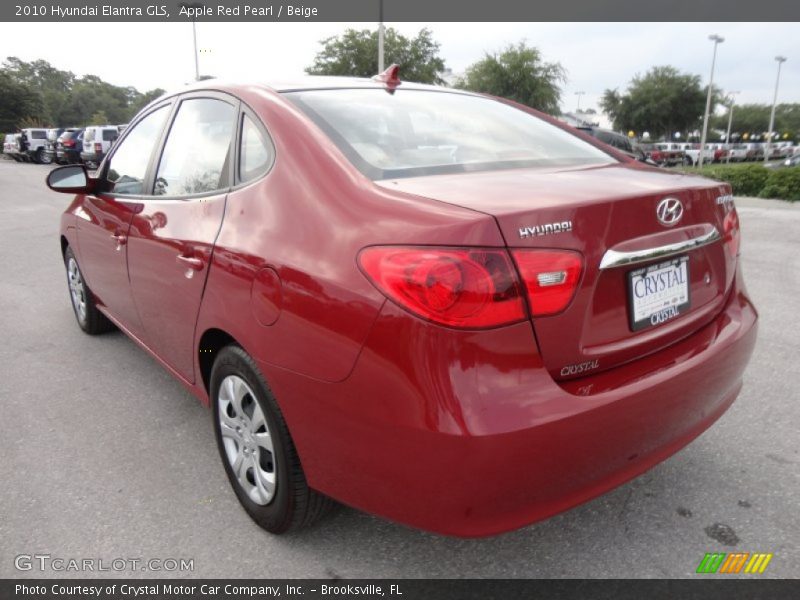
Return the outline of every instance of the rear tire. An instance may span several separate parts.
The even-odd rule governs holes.
[[[52,164],[53,160],[52,155],[46,152],[42,149],[37,150],[37,161],[42,164]]]
[[[83,331],[91,336],[111,331],[115,328],[112,322],[97,308],[95,298],[86,284],[76,258],[71,247],[67,246],[64,256],[67,278],[73,310],[78,324]]]
[[[210,398],[214,419],[217,445],[229,481],[240,503],[247,513],[259,526],[273,534],[280,534],[311,525],[327,513],[335,505],[334,501],[309,488],[295,447],[284,419],[275,399],[253,359],[240,346],[230,345],[221,350],[215,360],[210,379]]]

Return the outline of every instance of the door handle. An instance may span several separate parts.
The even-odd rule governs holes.
[[[203,269],[203,263],[202,259],[195,257],[182,255],[178,255],[177,258],[178,261],[193,270],[198,271]]]
[[[109,236],[119,245],[125,245],[127,241],[127,237],[125,234],[121,233],[116,233]]]

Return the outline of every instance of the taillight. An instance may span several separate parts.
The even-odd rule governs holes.
[[[361,268],[381,292],[405,309],[425,319],[448,326],[474,329],[495,327],[524,320],[526,313],[521,291],[510,258],[505,250],[494,249],[427,247],[372,247],[362,250],[358,258]]]
[[[71,147],[73,146],[75,142],[72,140],[67,140],[63,141],[63,146],[67,147]]]
[[[517,249],[511,251],[527,291],[530,309],[533,317],[551,315],[560,312],[566,308],[574,296],[583,269],[583,260],[580,254],[572,251],[560,250]]]
[[[94,150],[96,154],[101,154],[102,152],[102,144],[98,142],[94,144]]]
[[[729,253],[732,258],[739,256],[740,250],[740,226],[737,211],[733,206],[730,211],[725,216],[723,222],[723,241]]]

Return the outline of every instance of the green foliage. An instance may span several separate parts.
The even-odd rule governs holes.
[[[762,133],[768,131],[771,105],[761,104],[744,104],[734,106],[732,126],[732,133]],[[779,104],[776,108],[774,131],[778,132],[781,136],[785,133],[790,133],[788,139],[800,139],[800,103],[793,104]],[[728,110],[723,113],[715,116],[711,121],[711,126],[724,131],[727,130],[728,116]]]
[[[800,201],[800,167],[794,167],[767,169],[761,164],[718,164],[705,166],[701,169],[693,168],[682,169],[684,172],[701,175],[729,183],[734,195],[779,199],[793,201]]]
[[[544,62],[538,49],[528,46],[524,41],[514,45],[510,45],[498,54],[485,54],[484,58],[468,67],[464,78],[457,83],[456,87],[510,99],[550,114],[560,114],[559,105],[561,94],[560,84],[566,83],[566,72],[560,64]]]
[[[99,110],[91,116],[87,124],[104,125],[110,123],[109,118],[103,110]]]
[[[44,122],[40,119],[36,117],[24,117],[18,124],[19,129],[36,128],[47,128],[48,124]]]
[[[652,139],[670,135],[674,132],[687,132],[697,128],[701,125],[706,103],[707,89],[700,86],[700,76],[681,73],[672,66],[654,67],[643,76],[638,75],[633,78],[629,85],[626,93],[622,94],[616,90],[606,90],[600,103],[601,107],[612,119],[616,130],[633,130],[639,133],[648,131]],[[712,97],[712,112],[714,102],[719,94],[716,89]]]
[[[20,83],[0,68],[0,130],[7,132],[15,132],[19,123],[25,118],[41,114],[42,110],[41,97],[28,87]]]
[[[800,201],[800,167],[786,167],[788,168],[775,169],[770,172],[766,183],[758,195],[765,198],[778,198],[793,201]]]
[[[110,84],[93,75],[88,75],[78,78],[71,72],[59,70],[43,60],[28,62],[9,56],[0,68],[0,130],[13,131],[26,119],[41,126],[62,127],[95,124],[94,115],[100,113],[106,115],[105,123],[124,123],[129,121],[143,106],[164,93],[160,88],[143,94],[132,87],[121,87]]]
[[[378,42],[378,31],[347,29],[342,35],[329,38],[321,41],[323,48],[317,53],[313,65],[305,71],[311,75],[323,75],[365,77],[371,77],[377,74]],[[384,41],[384,54],[386,67],[396,62],[400,67],[400,76],[402,80],[421,83],[436,84],[444,83],[439,74],[445,69],[445,64],[439,55],[440,45],[433,40],[430,30],[423,28],[415,38],[407,38],[390,27],[385,30]]]
[[[769,171],[762,164],[735,165],[718,164],[706,166],[701,169],[686,169],[686,171],[724,181],[730,184],[734,195],[751,196],[758,196],[769,176]]]

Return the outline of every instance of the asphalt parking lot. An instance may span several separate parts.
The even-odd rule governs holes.
[[[249,520],[231,492],[216,451],[210,414],[137,345],[118,332],[95,338],[84,335],[74,322],[59,252],[58,217],[71,198],[48,191],[43,182],[49,167],[0,160],[0,327],[3,343],[0,347],[0,577],[76,576],[80,573],[14,569],[15,556],[42,553],[64,558],[193,558],[194,570],[179,575],[195,577],[692,577],[704,553],[714,551],[773,552],[774,557],[763,577],[797,577],[800,560],[800,426],[800,379],[796,360],[800,353],[800,204],[745,199],[738,202],[743,233],[743,264],[746,282],[761,314],[759,340],[738,401],[711,429],[675,456],[639,478],[591,502],[549,520],[505,535],[479,540],[451,539],[413,530],[344,507],[310,530],[282,537],[269,536]],[[123,571],[117,575],[154,577],[161,573]]]

